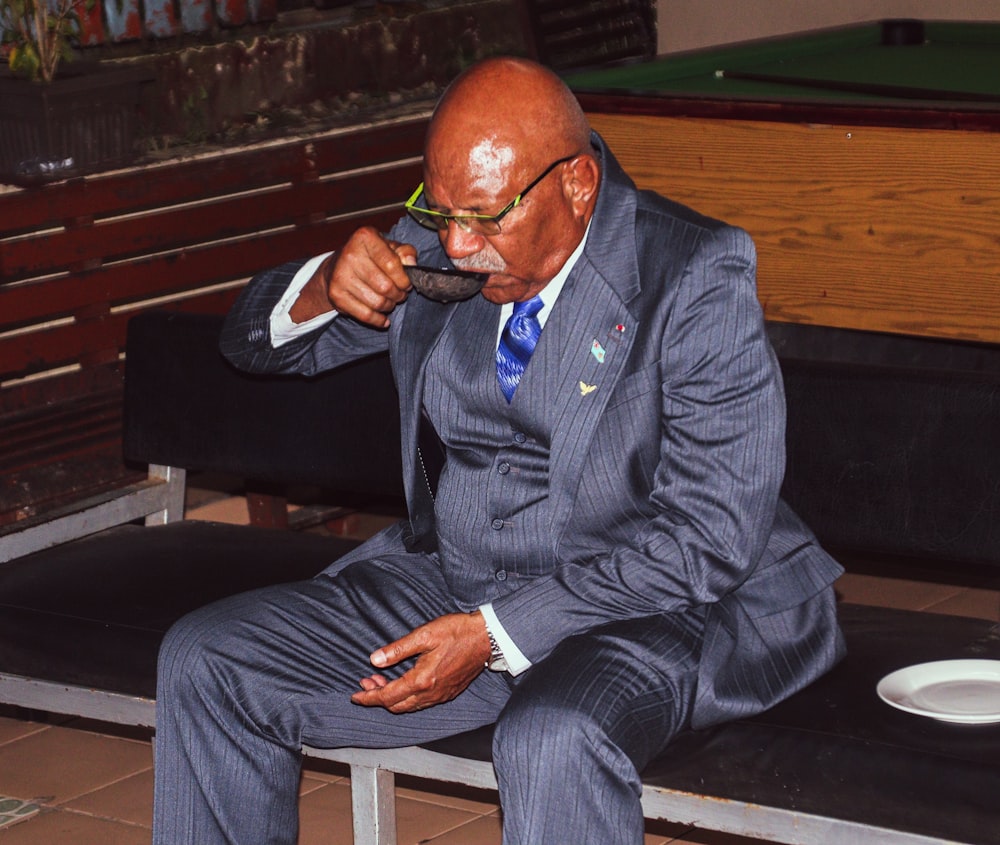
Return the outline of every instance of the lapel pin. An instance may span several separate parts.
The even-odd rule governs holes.
[[[598,362],[603,364],[606,356],[606,350],[597,339],[592,340],[591,353]]]
[[[579,383],[579,387],[581,396],[586,396],[595,390],[596,390],[597,384],[587,384],[581,380]]]
[[[616,344],[621,343],[625,332],[625,325],[622,323],[617,323],[608,333],[608,341],[612,342]]]

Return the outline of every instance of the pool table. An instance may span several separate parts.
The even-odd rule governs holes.
[[[592,122],[638,184],[748,229],[759,251],[758,291],[768,319],[1000,343],[1000,24],[892,20],[665,56],[645,62],[566,76]]]

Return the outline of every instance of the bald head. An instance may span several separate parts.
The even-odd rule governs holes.
[[[590,128],[577,100],[558,76],[536,63],[516,58],[487,59],[467,70],[452,83],[437,105],[430,125],[425,152],[437,168],[463,167],[474,182],[470,187],[499,192],[499,186],[494,183],[512,171],[521,171],[526,174],[546,165],[555,158],[589,151]]]
[[[467,70],[453,82],[439,101],[432,120],[432,128],[453,128],[456,122],[469,128],[475,126],[484,131],[543,144],[561,141],[582,151],[588,146],[590,131],[585,117],[574,95],[555,73],[531,61],[509,57],[488,59]]]

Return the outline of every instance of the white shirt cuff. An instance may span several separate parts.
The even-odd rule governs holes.
[[[491,604],[484,604],[478,608],[483,616],[488,630],[493,636],[501,650],[507,663],[509,675],[517,676],[531,667],[531,663],[516,646],[503,627],[496,615]]]
[[[289,314],[300,292],[322,263],[333,252],[328,252],[308,260],[293,277],[292,281],[270,315],[270,330],[272,345],[275,349],[290,341],[330,322],[338,314],[336,310],[321,314],[302,323],[294,323]]]

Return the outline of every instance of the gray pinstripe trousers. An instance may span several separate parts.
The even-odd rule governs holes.
[[[504,816],[504,844],[639,845],[644,837],[637,770],[687,724],[694,691],[701,624],[697,614],[612,623],[591,633],[566,640],[546,659],[517,679],[484,671],[458,699],[417,713],[398,715],[350,703],[360,677],[370,674],[369,653],[425,621],[456,610],[435,562],[423,555],[405,555],[350,566],[337,575],[261,590],[216,603],[181,620],[168,634],[160,654],[155,751],[154,845],[291,845],[297,837],[301,745],[391,747],[428,741],[498,721],[493,749]]]

